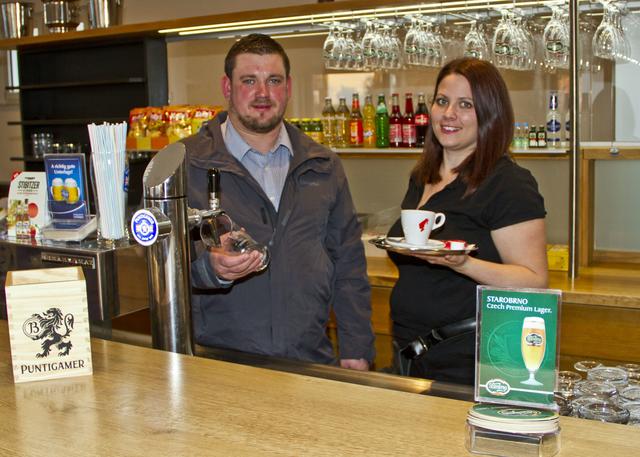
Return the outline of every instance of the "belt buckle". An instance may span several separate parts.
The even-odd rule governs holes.
[[[421,357],[429,350],[429,346],[420,336],[411,342],[402,349],[400,350],[400,354],[407,359],[414,360]]]
[[[423,355],[428,349],[428,348],[420,336],[416,339],[411,342],[402,349],[401,348],[400,354],[407,359],[413,360]]]

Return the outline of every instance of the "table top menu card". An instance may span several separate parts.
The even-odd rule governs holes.
[[[558,360],[557,354],[559,344],[558,337],[561,291],[546,289],[519,289],[478,286],[477,291],[478,332],[477,336],[475,400],[479,402],[496,403],[551,409],[557,408],[554,398]]]

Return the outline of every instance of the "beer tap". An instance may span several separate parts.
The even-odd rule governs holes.
[[[157,152],[146,168],[143,176],[144,206],[133,215],[131,222],[131,233],[136,241],[147,248],[148,281],[153,348],[193,355],[194,349],[191,315],[191,298],[189,233],[190,229],[224,214],[219,203],[219,171],[213,168],[208,171],[209,208],[202,210],[190,209],[187,202],[186,150],[184,144],[178,142],[170,145]]]
[[[219,180],[219,170],[216,168],[210,168],[207,173],[208,191],[208,200],[209,208],[204,210],[199,210],[188,208],[188,220],[190,228],[198,226],[207,219],[214,218],[225,214],[223,210],[220,207],[219,196],[218,198],[220,185]]]

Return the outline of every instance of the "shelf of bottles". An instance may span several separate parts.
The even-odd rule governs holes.
[[[326,97],[321,118],[293,118],[288,121],[296,126],[315,141],[331,148],[336,152],[342,154],[421,154],[429,124],[429,115],[423,92],[418,94],[417,108],[414,112],[413,93],[404,94],[404,113],[400,108],[400,94],[394,92],[391,97],[391,111],[387,107],[384,93],[377,96],[377,105],[374,107],[371,94],[365,97],[365,103],[361,111],[359,93],[353,93],[350,110],[345,97],[339,99],[338,109],[334,108],[331,97]],[[546,126],[539,126],[515,123],[511,152],[516,155],[567,155],[568,133],[568,123],[561,122],[557,107],[557,93],[553,92],[550,95]]]
[[[359,94],[353,93],[351,103],[351,111],[347,105],[346,98],[340,98],[337,110],[333,105],[330,97],[326,98],[321,118],[290,119],[290,122],[298,127],[316,141],[332,148],[343,149],[348,148],[374,150],[392,148],[402,148],[411,149],[423,146],[429,120],[424,94],[419,94],[417,110],[414,110],[412,93],[406,93],[404,115],[400,109],[398,93],[392,94],[391,111],[387,107],[384,93],[377,96],[377,105],[374,107],[371,94],[366,96],[364,105],[361,110]]]

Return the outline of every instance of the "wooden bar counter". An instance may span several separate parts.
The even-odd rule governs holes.
[[[471,403],[357,385],[170,353],[98,339],[91,340],[94,375],[13,385],[7,324],[2,320],[0,329],[0,456],[126,456],[285,455],[289,456],[324,455],[336,456],[365,455],[459,456],[468,454],[464,447],[466,414]],[[636,455],[640,446],[640,428],[568,418],[561,418],[561,456],[619,456]]]

